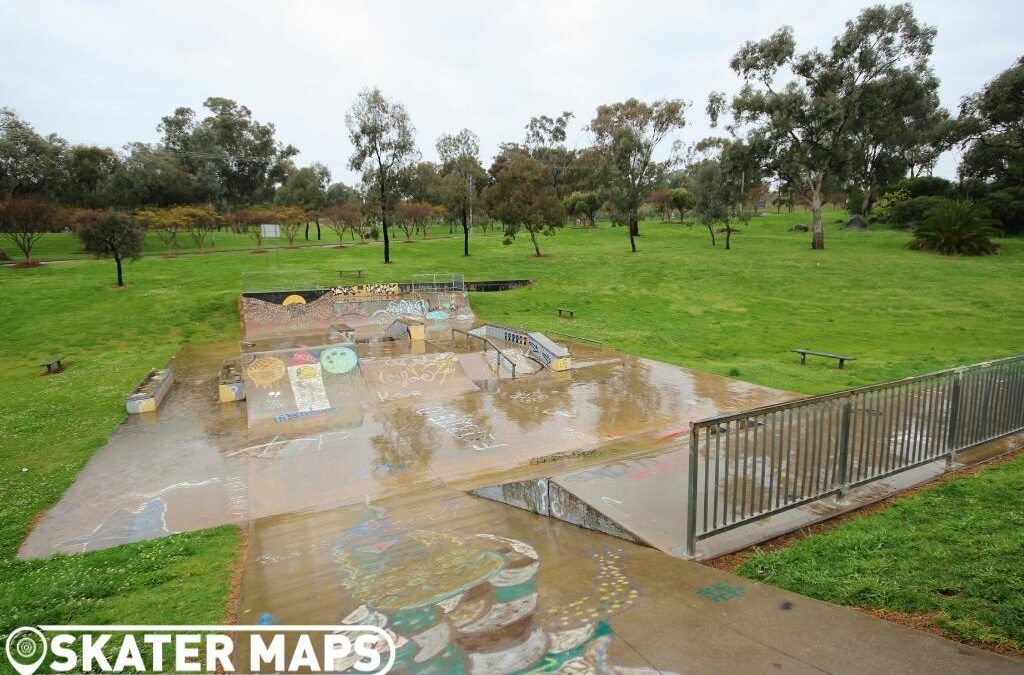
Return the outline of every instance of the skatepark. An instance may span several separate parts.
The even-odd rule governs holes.
[[[470,294],[455,284],[426,287],[396,283],[317,289],[280,289],[243,294],[239,299],[241,342],[188,345],[168,363],[174,382],[155,411],[131,415],[89,463],[65,497],[41,519],[20,548],[22,558],[81,552],[224,524],[246,526],[249,535],[236,619],[241,623],[373,623],[393,631],[398,643],[398,672],[721,672],[715,665],[727,654],[732,672],[1014,672],[1016,662],[704,567],[692,561],[745,547],[938,475],[943,469],[928,462],[850,491],[841,504],[817,500],[705,539],[693,556],[686,551],[691,430],[701,420],[793,401],[798,395],[624,354],[589,340],[486,322],[473,314]],[[869,639],[871,654],[822,653],[812,643]],[[778,474],[796,486],[802,450],[796,449]],[[730,491],[702,486],[696,500]]]

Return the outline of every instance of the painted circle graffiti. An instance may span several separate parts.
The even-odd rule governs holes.
[[[250,364],[246,366],[246,375],[257,387],[264,388],[268,388],[276,382],[285,376],[286,372],[285,364],[279,359],[272,357],[261,357],[256,359]]]
[[[282,303],[283,306],[289,306],[295,304],[306,304],[306,300],[302,296],[293,294],[286,297]]]
[[[320,360],[323,367],[328,373],[337,374],[347,373],[353,369],[356,365],[358,358],[356,354],[352,349],[344,347],[332,347],[323,350],[320,356]]]
[[[297,351],[292,356],[291,361],[291,365],[305,365],[315,363],[317,359],[310,353],[306,351]]]

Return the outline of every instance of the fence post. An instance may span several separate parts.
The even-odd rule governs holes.
[[[963,371],[957,368],[954,375],[953,387],[951,392],[950,413],[950,418],[946,440],[946,466],[947,470],[952,466],[956,449],[956,440],[960,419],[960,406],[962,395],[962,389]]]
[[[849,481],[849,453],[848,453],[851,422],[852,403],[849,399],[843,404],[841,420],[838,454],[838,478],[839,486],[835,501],[840,502],[845,498],[848,489]]]
[[[699,431],[691,422],[687,504],[686,535],[685,551],[687,556],[691,557],[696,554],[697,495],[698,481],[698,445]]]

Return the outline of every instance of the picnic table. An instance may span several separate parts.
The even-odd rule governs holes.
[[[559,317],[563,317],[566,315],[574,319],[574,310],[566,308],[556,308],[556,313],[557,311]]]
[[[363,273],[363,269],[358,269],[354,270],[338,270],[339,277],[349,276],[353,276],[362,277]]]

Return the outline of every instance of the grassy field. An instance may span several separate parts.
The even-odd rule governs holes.
[[[472,258],[461,257],[461,240],[443,239],[394,244],[392,265],[383,266],[381,245],[281,250],[264,255],[241,253],[148,258],[126,265],[126,288],[116,288],[113,262],[85,260],[26,269],[0,268],[0,364],[0,569],[0,631],[20,623],[74,622],[114,613],[123,621],[216,621],[222,608],[238,534],[229,528],[71,558],[22,562],[12,559],[34,516],[57,501],[92,454],[124,417],[123,398],[151,368],[163,365],[184,342],[238,339],[237,299],[244,272],[274,273],[312,269],[328,280],[341,268],[364,268],[367,281],[408,280],[416,272],[457,271],[471,279],[532,278],[532,286],[515,291],[474,295],[473,305],[482,319],[599,339],[628,352],[804,393],[822,392],[1024,351],[1024,311],[1018,293],[1024,267],[1024,239],[1005,240],[1003,255],[979,259],[947,258],[903,249],[909,235],[899,231],[840,231],[841,212],[827,214],[827,251],[809,251],[809,235],[787,232],[792,223],[809,220],[805,214],[760,217],[734,237],[734,250],[711,246],[705,229],[674,224],[643,223],[638,254],[629,254],[627,233],[621,228],[568,229],[540,242],[546,257],[534,258],[528,239],[503,247],[499,235],[474,239]],[[802,368],[793,346],[851,354],[859,358],[840,372],[832,362],[812,359]],[[58,377],[37,377],[39,363],[54,352],[63,352],[69,369]],[[575,308],[576,321],[555,318],[554,307]],[[67,578],[67,588],[42,591]]]
[[[1021,497],[1024,492],[1024,456],[1013,461],[930,488],[867,517],[856,519],[825,533],[811,536],[788,548],[747,558],[736,573],[834,603],[919,615],[954,639],[998,646],[1024,653],[1024,516]]]
[[[91,259],[91,255],[83,251],[81,241],[70,232],[45,233],[34,246],[32,256],[34,260],[44,261],[78,259]],[[240,234],[227,230],[214,232],[204,243],[204,253],[232,252],[252,249],[256,244],[248,234]],[[300,231],[295,240],[295,247],[332,246],[338,243],[338,236],[327,227],[322,228],[321,240],[316,240],[316,227],[310,226],[309,241],[304,238],[304,231]],[[153,232],[147,232],[143,252],[147,256],[167,256],[167,248]],[[175,251],[176,255],[198,253],[195,241],[185,233],[180,233]],[[13,261],[24,260],[23,254],[7,239],[0,236],[0,249]],[[283,238],[265,238],[262,245],[266,249],[288,248],[288,241]],[[431,238],[447,238],[451,236],[446,227],[435,227],[431,234]],[[345,244],[352,243],[350,235],[345,234]],[[398,231],[398,237],[404,239],[404,233]]]

